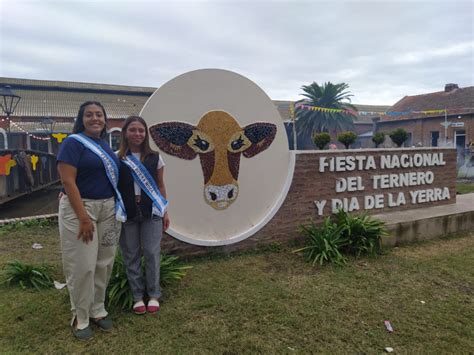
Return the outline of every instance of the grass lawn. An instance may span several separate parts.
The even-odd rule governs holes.
[[[474,183],[457,183],[456,186],[457,193],[462,194],[470,193],[474,193]]]
[[[70,318],[67,290],[28,291],[0,286],[0,348],[2,353],[24,352],[59,353],[81,352],[104,353],[306,353],[382,353],[385,347],[393,347],[397,353],[469,353],[474,351],[474,232],[468,235],[387,250],[383,257],[353,260],[345,267],[326,266],[313,268],[288,250],[195,260],[189,262],[194,266],[182,282],[165,290],[161,310],[157,316],[137,316],[129,312],[112,312],[116,327],[110,334],[95,331],[94,338],[86,343],[74,340],[68,326]],[[13,259],[36,264],[46,263],[52,266],[57,279],[62,280],[57,227],[31,227],[0,235],[0,268]],[[387,333],[383,321],[390,320],[394,333]],[[45,248],[36,251],[31,248],[34,242],[41,243]]]

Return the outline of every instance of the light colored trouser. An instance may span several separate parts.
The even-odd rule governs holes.
[[[110,278],[114,261],[116,247],[120,234],[121,223],[115,220],[115,202],[114,198],[98,200],[83,199],[84,206],[94,226],[93,240],[87,244],[77,238],[79,230],[79,221],[66,195],[60,199],[59,210],[59,228],[61,244],[63,266],[70,297],[73,320],[77,317],[77,329],[85,329],[89,324],[89,318],[99,318],[104,317],[108,314],[104,305],[107,284]]]
[[[162,217],[153,216],[152,218],[146,218],[142,222],[128,221],[122,224],[122,233],[120,239],[120,245],[128,279],[135,302],[143,299],[145,292],[145,285],[140,261],[142,255],[141,250],[142,248],[145,262],[146,291],[149,297],[160,298],[161,294],[160,285],[160,245],[162,237]]]

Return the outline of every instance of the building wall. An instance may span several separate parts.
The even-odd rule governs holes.
[[[456,201],[456,172],[455,165],[457,152],[453,149],[437,148],[425,149],[387,149],[320,151],[296,153],[296,164],[292,183],[286,199],[272,220],[254,235],[243,241],[235,244],[219,247],[208,247],[198,246],[182,242],[167,235],[163,238],[162,246],[165,252],[189,256],[238,251],[280,243],[284,244],[299,238],[297,229],[300,224],[306,224],[312,221],[321,222],[324,216],[318,215],[314,200],[329,200],[336,197],[340,199],[355,197],[361,200],[366,195],[401,192],[409,196],[409,191],[427,189],[448,187],[451,199],[447,200],[426,203],[414,204],[408,203],[395,207],[386,206],[381,209],[372,209],[367,212],[376,213],[422,208],[452,203]],[[440,166],[403,169],[391,169],[383,170],[383,174],[395,174],[408,171],[415,172],[433,171],[435,178],[433,184],[398,188],[392,188],[381,191],[373,188],[369,184],[371,176],[382,170],[369,170],[341,172],[319,172],[320,157],[332,157],[352,155],[371,155],[378,159],[385,154],[406,154],[413,155],[420,152],[425,153],[442,153],[447,165]],[[360,176],[362,180],[366,182],[364,191],[346,192],[335,193],[336,179],[351,177],[352,176]],[[330,215],[330,210],[326,209],[324,215]],[[170,216],[172,222],[173,216]]]
[[[397,128],[402,128],[412,134],[412,139],[413,145],[417,146],[419,143],[421,146],[430,147],[431,145],[431,132],[435,131],[439,132],[439,146],[443,146],[445,139],[445,130],[441,123],[444,123],[445,119],[443,115],[438,117],[419,119],[413,119],[390,121],[378,121],[376,130],[388,133]],[[466,143],[474,140],[474,114],[464,115],[459,118],[456,116],[448,116],[448,122],[464,122],[464,127],[456,128],[448,127],[447,132],[447,138],[448,144],[454,145],[454,139],[455,131],[460,131],[464,130],[466,135]],[[389,137],[387,137],[384,146],[389,147],[394,146]]]

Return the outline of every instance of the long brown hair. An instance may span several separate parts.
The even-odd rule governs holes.
[[[129,149],[128,141],[126,135],[127,130],[129,125],[134,122],[138,122],[144,126],[145,130],[145,138],[143,142],[140,147],[140,151],[141,155],[140,160],[143,162],[148,155],[157,153],[151,149],[149,142],[149,136],[147,124],[143,118],[139,116],[129,116],[126,120],[122,128],[121,135],[121,140],[119,149],[118,153],[118,157],[121,159],[125,157]]]

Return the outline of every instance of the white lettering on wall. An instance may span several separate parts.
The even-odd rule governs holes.
[[[426,168],[447,165],[442,152],[419,152],[412,154],[401,152],[391,154],[385,154],[378,156],[376,161],[374,156],[366,155],[332,156],[319,158],[319,173],[330,172],[336,173],[381,169],[398,169],[399,171],[384,174],[376,170],[374,175],[367,177],[362,173],[361,176],[337,177],[335,181],[335,193],[346,193],[345,197],[331,199],[329,205],[328,200],[314,201],[319,216],[324,215],[326,205],[330,206],[331,213],[335,213],[340,209],[350,212],[362,209],[366,210],[399,207],[408,203],[419,204],[447,200],[451,198],[448,187],[429,187],[435,182],[435,175],[433,171],[427,169],[422,172],[420,168]],[[366,179],[375,191],[372,195],[347,196],[346,194],[365,190]],[[420,185],[419,190],[403,191],[392,191],[385,193],[377,193],[377,190],[408,188]],[[359,206],[359,198],[363,205]],[[409,171],[414,169],[418,171]]]
[[[327,201],[325,200],[322,200],[318,201],[314,201],[314,205],[315,204],[318,211],[318,215],[322,216],[324,211],[324,207],[325,207]]]
[[[357,191],[361,191],[365,189],[363,185],[362,184],[362,179],[359,175],[359,177],[355,177],[339,178],[336,181],[336,188],[335,188],[337,193],[341,192],[350,191],[350,192]]]

